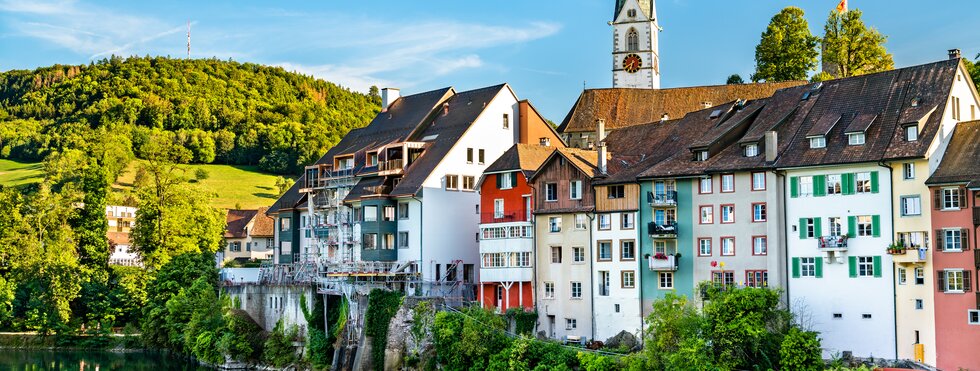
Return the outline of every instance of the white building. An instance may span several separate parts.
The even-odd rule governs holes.
[[[654,0],[617,0],[614,15],[614,19],[610,24],[613,28],[613,88],[633,88],[660,89],[659,43],[658,39],[659,27]]]

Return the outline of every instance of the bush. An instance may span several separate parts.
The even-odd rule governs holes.
[[[206,169],[202,168],[197,168],[194,172],[194,176],[195,180],[200,181],[208,179],[210,175],[208,171]]]
[[[371,337],[371,342],[372,360],[376,370],[384,370],[385,350],[387,342],[388,329],[391,319],[396,313],[402,301],[402,297],[401,293],[378,289],[375,289],[370,292],[369,297],[368,306],[365,316],[365,335]]]
[[[823,369],[823,359],[822,361],[820,342],[815,332],[803,331],[794,327],[788,332],[783,341],[780,348],[780,365],[782,370],[790,370],[813,371]]]
[[[264,345],[263,356],[263,360],[266,364],[281,368],[294,363],[298,361],[292,342],[297,338],[298,330],[296,326],[292,326],[287,330],[281,319],[276,325],[266,341]]]

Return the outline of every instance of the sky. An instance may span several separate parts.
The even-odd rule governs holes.
[[[615,0],[528,1],[524,0],[466,1],[454,0],[393,1],[257,1],[233,0],[182,1],[0,0],[0,70],[28,69],[55,64],[80,64],[114,55],[141,55],[186,56],[188,22],[191,28],[191,57],[228,59],[272,65],[331,81],[363,93],[371,86],[400,88],[404,95],[450,86],[465,90],[507,82],[521,99],[529,99],[547,118],[560,123],[583,89],[612,86],[612,30],[610,26]],[[660,36],[662,87],[722,84],[734,72],[747,79],[754,69],[754,49],[770,18],[786,5],[803,7],[812,33],[822,35],[824,21],[839,0],[784,1],[780,0],[661,0],[656,3],[662,29]],[[980,53],[980,1],[849,0],[850,9],[862,9],[865,22],[888,36],[887,48],[899,68],[944,59],[949,48],[960,48],[970,59]]]

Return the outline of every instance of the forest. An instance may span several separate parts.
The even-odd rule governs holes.
[[[357,93],[329,82],[286,71],[281,68],[213,59],[177,59],[165,57],[120,57],[115,56],[85,65],[57,65],[31,70],[14,70],[0,73],[0,157],[27,162],[39,162],[51,154],[81,147],[95,140],[114,150],[117,159],[104,165],[115,175],[133,158],[146,159],[146,145],[151,137],[161,136],[191,151],[190,163],[211,164],[258,165],[262,171],[280,174],[298,174],[304,165],[313,162],[352,129],[366,125],[379,110],[380,98],[375,87],[369,94]]]

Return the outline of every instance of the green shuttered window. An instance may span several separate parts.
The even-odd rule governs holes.
[[[882,267],[881,256],[873,256],[873,267],[874,271],[873,273],[874,277],[878,278],[882,277]]]
[[[790,188],[791,198],[795,198],[799,197],[799,177],[791,177],[790,180]]]
[[[881,233],[880,232],[880,215],[873,215],[872,218],[872,236],[875,237],[880,237]]]
[[[857,278],[857,257],[853,256],[849,256],[848,259],[849,276],[853,278]]]
[[[855,177],[853,173],[843,173],[842,176],[842,195],[853,195],[855,192]]]
[[[815,260],[815,277],[818,278],[822,278],[822,274],[823,258],[819,257],[818,256]]]
[[[847,234],[848,238],[853,238],[857,236],[857,223],[856,216],[848,216],[848,230]]]
[[[817,197],[821,197],[826,195],[827,190],[826,181],[826,175],[814,175],[813,178],[813,195]]]
[[[874,193],[878,193],[879,191],[879,178],[878,173],[878,171],[871,172],[871,192]]]
[[[792,277],[795,278],[799,278],[800,276],[801,265],[800,258],[796,257],[795,257],[793,258],[792,259]]]

